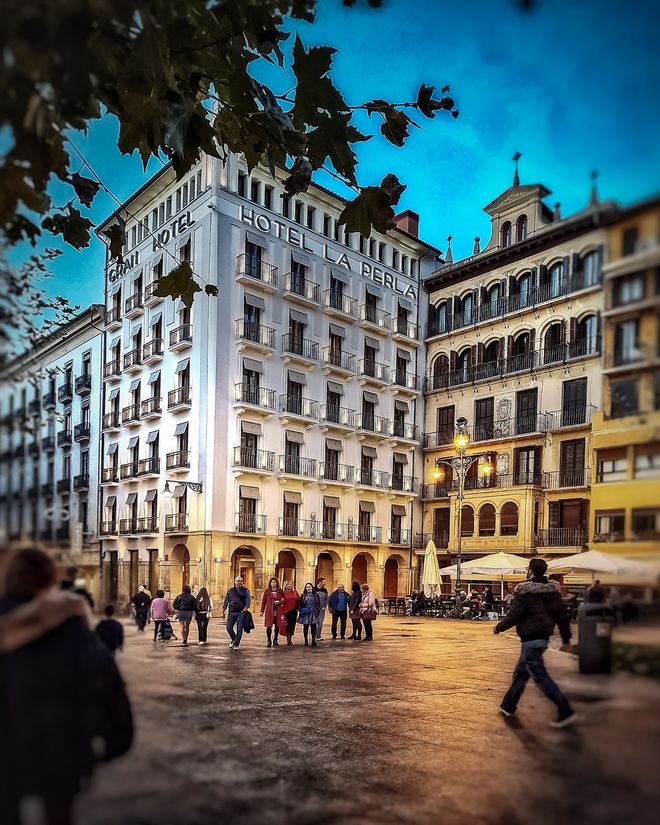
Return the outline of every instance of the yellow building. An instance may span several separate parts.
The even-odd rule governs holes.
[[[549,192],[543,185],[520,185],[516,177],[513,185],[484,209],[491,216],[491,239],[482,251],[476,238],[474,255],[455,264],[449,251],[444,264],[425,283],[429,296],[424,454],[424,539],[433,538],[449,564],[457,552],[459,515],[457,481],[442,462],[456,455],[453,440],[458,419],[465,418],[471,439],[466,455],[480,457],[467,472],[461,522],[462,553],[465,558],[499,550],[520,554],[558,555],[580,551],[587,545],[591,475],[590,422],[601,405],[601,312],[603,308],[602,274],[607,258],[607,230],[603,225],[617,209],[612,203],[599,204],[594,196],[588,208],[562,219],[557,206],[553,212],[543,203]]]
[[[603,374],[603,407],[592,419],[592,440],[594,476],[592,490],[592,513],[590,521],[590,540],[593,547],[634,557],[660,559],[660,198],[654,198],[625,210],[608,229],[609,260],[604,267],[605,308],[602,314],[604,347]]]

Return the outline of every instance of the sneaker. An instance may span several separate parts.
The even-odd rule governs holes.
[[[234,647],[234,642],[233,641],[228,644],[229,649],[233,649]]]
[[[499,711],[506,717],[512,717],[515,715],[515,711],[510,711],[506,709],[502,706],[500,704],[499,709]]]
[[[233,648],[234,652],[239,652],[240,649],[238,645],[233,645]]]
[[[563,728],[569,726],[578,720],[578,716],[575,712],[571,711],[571,712],[559,715],[557,719],[550,722],[550,726],[554,728]]]
[[[187,641],[183,641],[181,644],[181,646],[188,646],[188,642]]]

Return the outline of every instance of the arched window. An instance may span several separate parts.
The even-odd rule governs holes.
[[[581,263],[582,278],[583,278],[582,286],[587,287],[595,285],[600,282],[599,263],[599,257],[596,250],[589,252],[582,258]]]
[[[474,532],[474,513],[473,508],[469,505],[463,505],[461,512],[461,536],[473,536]]]
[[[527,237],[527,231],[528,223],[526,215],[522,215],[517,219],[516,226],[516,238],[517,242],[524,241]]]
[[[496,340],[490,343],[485,347],[483,352],[482,373],[482,377],[491,377],[497,374],[500,354],[500,342]]]
[[[474,301],[473,294],[470,292],[465,295],[462,299],[457,300],[456,315],[457,322],[462,326],[470,325],[473,321],[473,311]]]
[[[501,288],[499,283],[495,283],[486,291],[484,303],[482,305],[481,310],[482,320],[486,320],[495,317],[499,314],[501,293]]]
[[[531,273],[527,272],[520,275],[516,283],[517,308],[525,308],[531,304],[531,298],[532,278]]]
[[[564,271],[563,262],[557,262],[550,267],[547,276],[547,294],[543,298],[556,298],[565,293],[563,273]]]
[[[500,534],[508,536],[517,535],[518,531],[518,508],[516,504],[512,502],[506,502],[501,509],[501,517]]]
[[[564,360],[564,352],[563,327],[561,323],[557,322],[550,325],[545,334],[544,339],[544,352],[543,361],[545,364],[560,362]]]
[[[500,235],[500,245],[503,247],[507,247],[511,245],[512,241],[512,227],[511,222],[507,221],[502,224]]]
[[[531,345],[531,337],[529,332],[522,332],[512,341],[512,349],[509,355],[509,371],[517,371],[531,368],[533,364],[533,355]]]
[[[572,342],[571,353],[572,357],[577,357],[596,353],[598,350],[598,320],[597,315],[593,314],[585,317],[577,324],[576,333],[576,340]]]
[[[447,387],[448,382],[449,364],[448,356],[441,354],[435,361],[433,365],[433,389],[438,389]]]
[[[479,512],[479,536],[495,536],[495,509],[493,505],[487,503],[482,506]]]
[[[434,334],[441,334],[447,332],[447,306],[446,302],[439,304],[436,309]]]
[[[471,348],[466,348],[458,355],[457,364],[457,383],[464,383],[470,381],[471,365],[471,361],[472,353]]]

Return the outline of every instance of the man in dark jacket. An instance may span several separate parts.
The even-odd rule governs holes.
[[[237,652],[239,650],[244,628],[245,616],[251,603],[251,596],[250,592],[244,585],[243,578],[239,576],[234,579],[234,587],[229,588],[224,601],[222,618],[224,619],[228,609],[228,615],[226,623],[226,628],[230,638],[229,648]]]
[[[124,639],[124,632],[122,624],[114,618],[115,610],[113,604],[108,604],[104,611],[105,618],[98,623],[95,629],[95,633],[109,651],[114,656],[117,650],[122,650]]]
[[[135,610],[136,624],[139,631],[144,631],[147,621],[151,600],[150,596],[147,594],[145,586],[141,584],[138,589],[138,592],[132,597],[131,601]]]
[[[349,597],[345,590],[344,585],[340,584],[337,588],[331,595],[329,599],[328,607],[332,617],[332,638],[336,640],[337,636],[338,623],[340,626],[340,638],[345,639],[347,620]]]
[[[557,624],[563,640],[562,650],[570,650],[571,629],[569,619],[564,608],[558,584],[546,578],[547,564],[543,559],[535,558],[530,561],[528,580],[517,587],[509,613],[493,628],[496,635],[514,626],[521,641],[521,655],[514,671],[512,683],[501,703],[500,710],[506,717],[513,716],[530,676],[541,692],[558,707],[558,718],[550,723],[554,727],[564,727],[573,723],[578,718],[565,696],[546,671],[543,655]]]

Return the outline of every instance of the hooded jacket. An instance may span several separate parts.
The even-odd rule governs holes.
[[[571,635],[570,620],[565,610],[558,585],[544,576],[533,578],[518,585],[515,590],[515,595],[508,613],[496,626],[497,632],[502,632],[514,626],[521,641],[548,640],[554,631],[555,625],[558,625],[562,637],[562,641],[566,644],[570,642]]]

